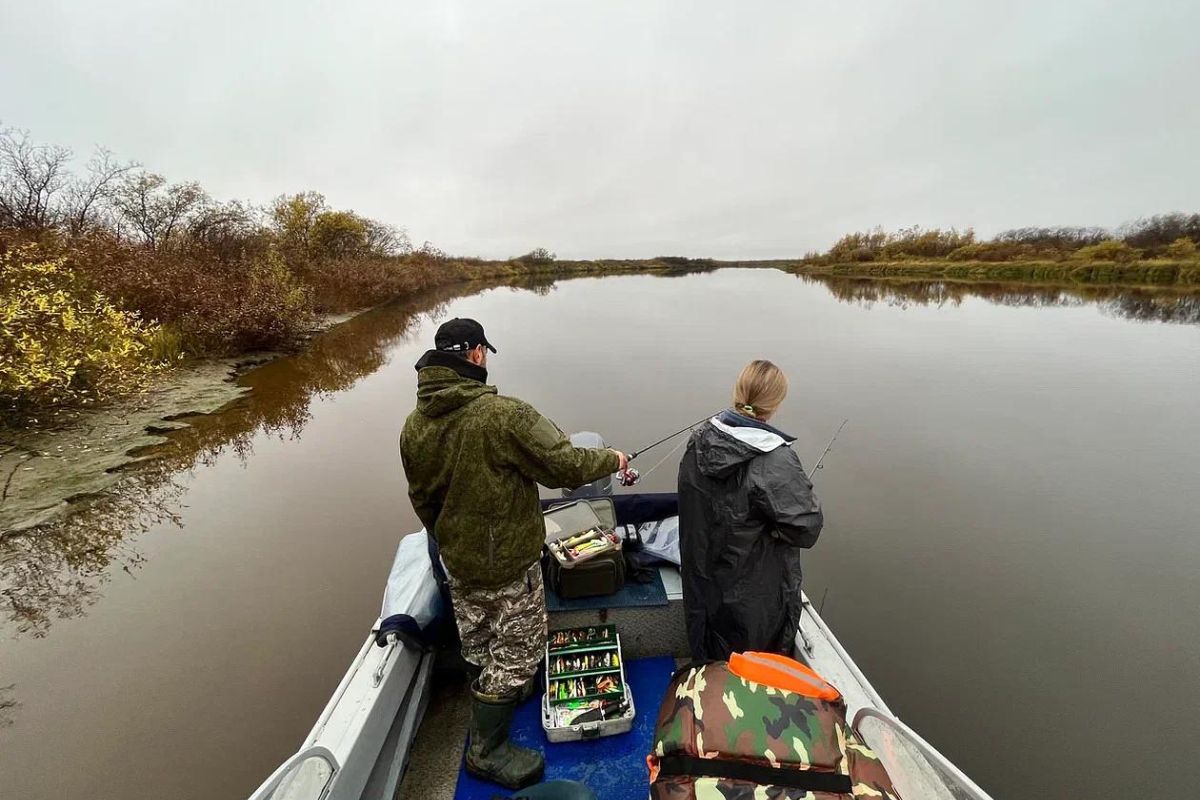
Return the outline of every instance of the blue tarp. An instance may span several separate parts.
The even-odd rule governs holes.
[[[654,729],[660,704],[675,668],[674,658],[667,656],[627,661],[625,667],[627,680],[633,692],[636,715],[633,728],[629,733],[587,741],[555,744],[549,743],[541,726],[540,695],[536,695],[517,709],[512,728],[512,740],[517,744],[542,750],[546,759],[545,780],[565,779],[579,781],[589,786],[601,800],[645,800],[649,792],[648,774],[645,759],[652,749]],[[461,766],[454,800],[488,800],[509,794],[498,786],[480,781],[466,774]]]

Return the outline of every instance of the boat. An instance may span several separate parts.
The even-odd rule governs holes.
[[[435,689],[434,670],[436,651],[420,646],[411,636],[386,624],[395,617],[397,596],[392,586],[389,611],[376,620],[342,680],[297,752],[283,763],[252,794],[250,800],[449,800],[455,797],[457,766],[467,734],[463,715],[443,714],[423,726]],[[842,691],[852,727],[882,761],[901,796],[909,800],[990,800],[989,795],[893,712],[805,595],[793,655]],[[650,607],[599,602],[584,608],[550,608],[550,628],[612,623],[620,630],[626,660],[668,655],[683,663],[687,655],[680,574],[673,564],[657,566],[667,603]],[[625,504],[671,509],[674,495],[619,495],[618,522]],[[406,538],[400,542],[393,572],[422,548]],[[440,758],[412,760],[424,741],[435,738],[438,743],[425,749],[440,753]],[[422,604],[409,580],[399,600],[401,606]],[[466,683],[457,688],[460,708],[465,708]],[[641,709],[638,713],[654,715],[657,709]]]

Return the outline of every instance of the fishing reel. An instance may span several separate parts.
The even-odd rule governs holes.
[[[617,473],[617,478],[620,485],[626,487],[631,487],[635,485],[639,482],[641,475],[637,469],[632,467],[629,467]]]

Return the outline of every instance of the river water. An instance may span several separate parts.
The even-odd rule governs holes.
[[[446,315],[478,317],[501,352],[490,361],[492,383],[533,403],[567,430],[593,429],[631,450],[723,406],[739,367],[754,357],[772,358],[791,376],[791,393],[777,420],[809,464],[844,417],[850,420],[815,481],[828,518],[822,538],[806,558],[806,588],[825,603],[825,617],[896,712],[998,797],[1175,797],[1200,783],[1200,714],[1200,502],[1197,491],[1200,436],[1200,298],[1184,295],[803,279],[770,270],[724,270],[680,277],[636,276],[574,280],[531,289],[498,288],[377,309],[321,336],[307,353],[259,368],[243,378],[255,391],[236,407],[177,435],[155,467],[134,474],[125,493],[50,537],[6,540],[0,553],[0,796],[6,798],[243,798],[301,742],[374,620],[398,537],[416,528],[396,450],[397,433],[413,403],[416,360]],[[672,491],[677,452],[643,482],[645,491]]]

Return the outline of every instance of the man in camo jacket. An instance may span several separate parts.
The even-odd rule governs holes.
[[[611,449],[574,448],[560,429],[525,402],[498,394],[487,382],[487,352],[496,352],[478,321],[455,318],[441,325],[435,336],[435,347],[418,360],[417,406],[405,423],[399,446],[414,509],[439,548],[446,570],[465,659],[481,670],[473,686],[472,719],[466,761],[468,772],[511,788],[522,788],[540,779],[544,765],[541,753],[514,745],[507,740],[515,706],[527,694],[543,654],[547,624],[539,558],[546,536],[537,487],[574,488],[626,468],[627,456]]]

